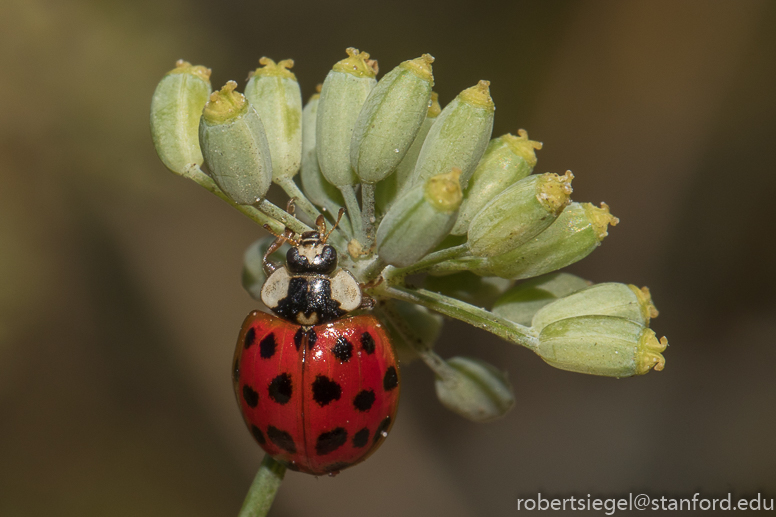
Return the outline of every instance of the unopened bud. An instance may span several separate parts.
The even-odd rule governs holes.
[[[293,60],[283,60],[276,64],[272,59],[263,56],[259,62],[263,67],[257,68],[251,75],[245,89],[245,95],[258,114],[263,124],[269,145],[272,162],[273,178],[275,182],[293,177],[298,171],[300,166],[302,129],[301,125],[302,109],[301,91],[295,75],[289,69],[293,67]]]
[[[414,187],[397,201],[391,208],[381,222],[376,235],[377,254],[387,263],[399,267],[409,266],[423,257],[433,249],[447,236],[455,221],[462,197],[459,181],[460,170],[455,169],[450,172],[432,177],[425,184]]]
[[[198,138],[198,128],[201,114],[211,92],[211,85],[209,79],[211,70],[202,66],[194,66],[180,59],[175,68],[166,74],[158,84],[152,98],[151,107],[151,129],[152,137],[157,153],[167,168],[176,173],[181,174],[192,165],[199,166],[204,162]]]
[[[391,336],[393,346],[399,356],[402,365],[416,359],[418,350],[428,350],[432,349],[441,331],[444,320],[442,316],[426,308],[409,302],[394,300],[388,300],[380,304],[380,310],[388,313],[391,317],[383,319]]]
[[[665,337],[658,340],[653,330],[629,320],[612,316],[581,316],[557,321],[544,327],[539,336],[539,344],[535,352],[547,363],[557,368],[582,373],[614,377],[626,377],[645,374],[652,369],[659,371],[665,367],[665,360],[661,353],[665,350],[668,344]]]
[[[350,146],[354,127],[365,100],[376,84],[377,63],[369,58],[369,54],[353,48],[347,48],[349,57],[337,63],[328,74],[323,84],[319,103],[316,130],[317,155],[322,173],[329,182],[338,187],[357,184],[357,178],[351,167]]]
[[[242,274],[242,286],[254,300],[261,301],[260,293],[266,278],[263,259],[266,252],[275,239],[275,236],[267,236],[259,239],[249,246],[246,250],[244,254]],[[285,245],[270,256],[277,260],[283,260],[289,246]]]
[[[234,81],[230,81],[219,91],[212,93],[202,115],[199,131],[199,138],[205,160],[211,176],[223,192],[238,204],[252,205],[264,197],[271,183],[272,177],[272,166],[269,147],[263,125],[257,113],[243,95],[234,91],[237,85]]]
[[[517,182],[488,203],[473,219],[468,231],[468,242],[472,254],[479,256],[494,256],[509,252],[547,229],[560,214],[570,201],[572,175],[569,170],[564,176],[549,173],[531,176]]]
[[[423,284],[426,289],[457,299],[478,307],[486,308],[491,306],[495,300],[507,290],[512,282],[509,280],[497,277],[482,277],[470,272],[465,271],[456,274],[440,276],[427,275]]]
[[[362,182],[375,184],[393,173],[414,140],[425,118],[433,84],[431,64],[434,58],[425,53],[422,57],[402,63],[382,78],[370,93],[361,110],[354,128],[350,151],[351,164]]]
[[[489,201],[497,196],[510,186],[531,174],[537,162],[535,151],[542,148],[542,143],[529,140],[526,130],[520,129],[517,136],[506,134],[491,140],[483,156],[477,166],[468,185],[456,224],[452,232],[455,235],[462,235],[467,233],[471,221]]]
[[[492,311],[495,315],[516,323],[527,326],[531,326],[533,317],[539,309],[557,300],[589,286],[590,282],[571,274],[565,273],[554,273],[523,282],[506,291],[494,304]],[[478,277],[486,280],[495,277]]]
[[[436,377],[435,387],[437,395],[441,403],[448,409],[469,420],[476,422],[487,422],[504,416],[513,406],[515,401],[512,387],[505,373],[500,371],[490,364],[478,359],[463,357],[453,357],[445,362],[443,366],[435,369]]]
[[[601,283],[586,288],[551,303],[539,310],[533,318],[532,325],[535,330],[539,331],[553,322],[568,318],[587,315],[615,316],[629,320],[644,326],[648,326],[651,319],[658,315],[658,311],[652,302],[650,293],[648,288],[644,287],[640,289],[634,285],[628,285],[620,283]]]

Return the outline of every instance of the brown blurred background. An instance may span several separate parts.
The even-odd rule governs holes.
[[[273,510],[275,516],[515,516],[516,498],[542,495],[618,496],[632,491],[660,495],[776,494],[776,321],[774,317],[776,204],[776,3],[767,1],[532,1],[424,2],[136,0],[132,2],[4,0],[0,9],[0,516],[234,516],[263,455],[243,426],[231,389],[229,367],[236,332],[253,304],[239,283],[242,251],[263,232],[244,217],[201,188],[169,173],[155,156],[148,129],[149,102],[156,83],[179,57],[212,67],[214,86],[245,78],[260,56],[292,59],[306,99],[349,45],[372,52],[385,70],[427,51],[435,56],[436,89],[443,104],[480,79],[490,79],[497,109],[494,136],[522,128],[546,145],[539,155],[538,172],[573,170],[576,201],[608,202],[621,222],[599,250],[570,270],[594,281],[620,281],[650,286],[661,314],[652,327],[670,340],[666,370],[635,379],[615,380],[556,371],[531,354],[457,322],[448,324],[438,345],[440,355],[477,355],[508,370],[517,394],[517,406],[504,420],[477,426],[443,410],[434,397],[432,374],[420,363],[403,368],[403,402],[390,439],[371,460],[332,479],[288,473]]]

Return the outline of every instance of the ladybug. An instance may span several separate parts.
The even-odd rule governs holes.
[[[276,460],[290,469],[317,475],[332,475],[367,458],[383,443],[394,421],[399,399],[399,373],[397,361],[386,330],[373,315],[346,316],[353,310],[373,308],[374,301],[362,293],[362,287],[349,271],[338,267],[337,251],[326,242],[337,224],[328,232],[322,215],[316,222],[317,230],[302,233],[299,237],[287,227],[275,240],[264,255],[264,267],[267,277],[261,292],[262,302],[278,316],[254,310],[245,319],[238,338],[233,362],[233,386],[245,422],[258,444]],[[268,257],[286,241],[292,244],[284,265],[273,264]],[[338,223],[345,211],[340,209]]]

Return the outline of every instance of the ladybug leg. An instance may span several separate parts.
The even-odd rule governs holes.
[[[326,233],[326,227],[324,217],[320,215],[316,221],[316,224],[322,237],[321,242],[325,244],[331,234],[338,226],[341,220],[345,213],[345,208],[340,208],[338,212],[338,216],[335,223],[330,230]]]
[[[381,284],[384,280],[382,276],[380,276],[374,279],[373,279],[366,283],[358,284],[362,292],[362,300],[359,309],[371,309],[375,307],[376,303],[375,299],[363,293],[366,289],[371,289]]]
[[[286,226],[282,234],[275,233],[269,226],[265,224],[264,227],[267,231],[276,237],[276,238],[268,248],[263,257],[263,266],[265,273],[267,276],[280,267],[280,265],[269,260],[270,255],[282,246],[287,241],[297,246],[296,240],[294,238],[295,232]],[[293,198],[289,202],[293,214]]]

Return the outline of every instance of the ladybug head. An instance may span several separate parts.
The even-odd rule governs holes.
[[[336,250],[331,245],[327,244],[323,241],[319,232],[315,231],[310,231],[302,234],[301,238],[296,246],[289,249],[286,259],[287,261],[286,265],[289,271],[293,273],[306,273],[329,274],[333,273],[337,266],[338,261]]]

